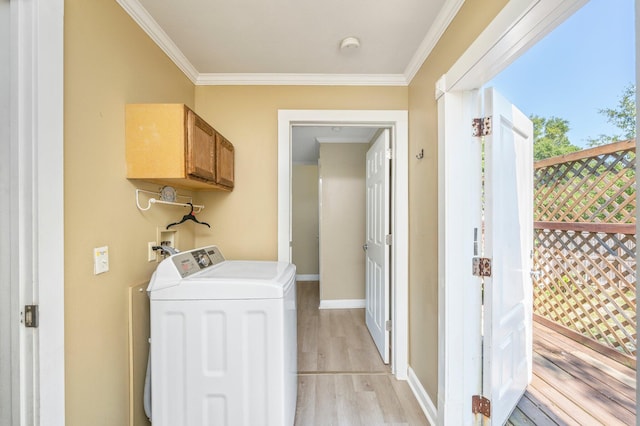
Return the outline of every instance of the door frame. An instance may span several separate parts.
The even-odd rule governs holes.
[[[291,208],[291,181],[292,177],[291,142],[291,128],[296,125],[362,125],[372,127],[390,127],[392,134],[392,199],[391,203],[393,244],[391,248],[391,289],[393,334],[391,369],[396,378],[403,380],[408,379],[408,112],[404,110],[278,110],[278,260],[291,262],[291,239],[292,233]]]
[[[438,391],[437,412],[438,424],[471,424],[474,420],[471,411],[471,396],[480,392],[481,352],[479,330],[479,289],[471,272],[471,261],[474,239],[472,228],[478,227],[479,217],[476,213],[476,207],[470,208],[463,202],[470,189],[469,181],[476,183],[481,178],[473,162],[477,153],[472,144],[470,119],[477,105],[477,90],[585,4],[586,0],[512,0],[502,10],[444,75],[436,83],[436,98],[438,106],[438,296],[439,323],[438,328]]]
[[[42,0],[20,1],[10,0],[11,43],[11,111],[10,115],[11,131],[9,143],[11,170],[8,185],[9,223],[1,224],[3,233],[9,236],[10,258],[8,262],[11,273],[12,356],[14,364],[12,383],[12,424],[32,424],[65,425],[64,348],[64,244],[63,129],[64,115],[63,88],[64,0]],[[37,304],[40,308],[39,327],[27,329],[22,324],[22,307],[27,304]]]

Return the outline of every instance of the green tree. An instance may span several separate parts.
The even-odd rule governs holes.
[[[532,120],[534,129],[534,143],[533,147],[534,153],[534,161],[536,161],[551,157],[557,156],[580,150],[580,148],[572,144],[567,135],[570,129],[568,120],[553,116],[549,118],[542,117],[535,115],[531,115],[530,118]]]
[[[592,147],[625,140],[634,139],[636,136],[636,84],[630,83],[624,89],[621,97],[620,97],[616,108],[609,108],[599,109],[598,112],[606,117],[607,121],[618,128],[620,132],[613,135],[606,135],[602,134],[595,138],[591,138],[587,139],[588,145]]]

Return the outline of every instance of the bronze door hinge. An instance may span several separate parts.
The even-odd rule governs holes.
[[[491,404],[490,400],[480,395],[472,395],[472,410],[473,414],[481,414],[489,419],[491,416]]]

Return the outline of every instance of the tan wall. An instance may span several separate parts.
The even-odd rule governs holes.
[[[410,245],[409,249],[410,309],[410,351],[409,358],[411,367],[435,404],[437,400],[438,374],[438,328],[437,223],[438,215],[437,192],[437,104],[435,98],[435,83],[455,62],[477,36],[506,4],[508,0],[467,0],[409,86],[409,177]],[[417,160],[414,154],[424,148],[424,160]]]
[[[281,86],[196,86],[196,112],[230,140],[236,148],[236,187],[232,193],[216,193],[198,192],[197,197],[198,202],[204,203],[207,208],[198,216],[212,225],[212,230],[196,230],[196,245],[218,244],[228,259],[277,259],[277,115],[279,109],[356,109],[405,110],[407,106],[407,87],[333,87]]]
[[[133,203],[135,184],[124,179],[124,104],[131,102],[185,102],[233,142],[236,148],[236,190],[231,193],[195,193],[196,200],[207,205],[200,218],[212,224],[213,230],[189,225],[180,228],[179,245],[182,249],[217,242],[228,258],[277,259],[277,109],[410,109],[410,364],[434,402],[437,398],[437,119],[434,84],[508,0],[468,0],[409,87],[200,86],[195,88],[113,0],[65,0],[65,320],[66,408],[68,425],[127,425],[128,404],[127,349],[127,288],[148,280],[155,266],[146,262],[146,242],[156,239],[156,229],[180,216],[183,212],[156,206],[148,213],[140,213]],[[94,277],[92,269],[92,248],[104,245],[110,248],[111,271]],[[419,162],[413,154],[425,148],[425,159]]]
[[[146,261],[147,242],[156,240],[156,229],[183,216],[179,207],[155,206],[147,213],[140,212],[135,206],[134,183],[125,180],[124,105],[135,102],[176,102],[194,105],[194,86],[113,0],[66,0],[65,5],[65,112],[65,358],[66,380],[66,424],[70,426],[128,425],[128,314],[127,295],[128,287],[148,281],[156,265]],[[109,246],[110,272],[94,276],[92,249],[104,245]],[[194,245],[193,227],[185,226],[179,230],[179,247],[190,248]],[[155,185],[141,185],[146,188],[157,189]]]
[[[293,165],[292,170],[292,261],[296,266],[298,275],[319,275],[319,230],[318,165]]]
[[[320,144],[319,174],[321,179],[320,248],[320,300],[365,299],[365,256],[361,246],[365,243],[366,209],[366,153],[369,148],[368,144]]]

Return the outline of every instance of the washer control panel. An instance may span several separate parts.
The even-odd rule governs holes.
[[[211,246],[182,252],[170,257],[182,278],[187,277],[202,270],[220,263],[224,261],[225,259],[217,246]]]

